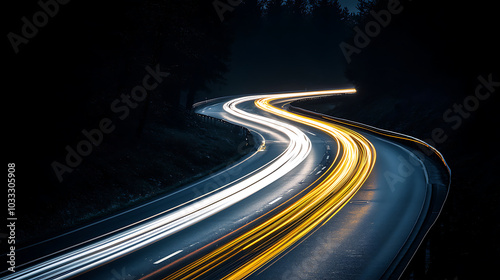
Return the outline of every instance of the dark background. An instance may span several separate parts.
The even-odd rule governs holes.
[[[18,196],[19,216],[24,212],[43,211],[62,193],[72,192],[71,185],[58,183],[51,166],[52,161],[64,161],[66,144],[74,147],[82,138],[80,130],[96,128],[103,117],[112,118],[118,129],[106,138],[108,155],[130,147],[149,145],[143,132],[147,124],[160,119],[165,128],[182,130],[190,120],[190,107],[194,101],[222,95],[308,89],[335,88],[353,83],[359,92],[354,100],[338,103],[340,113],[366,122],[426,139],[436,127],[444,127],[449,139],[437,146],[452,167],[451,192],[441,218],[429,235],[427,264],[416,264],[405,277],[433,279],[468,279],[491,274],[499,260],[498,189],[494,183],[497,164],[498,89],[454,130],[444,121],[442,114],[454,104],[462,104],[465,98],[474,93],[480,75],[500,82],[499,59],[498,11],[493,1],[400,1],[403,11],[391,19],[359,54],[353,54],[351,63],[347,63],[339,47],[342,41],[354,46],[354,26],[363,27],[373,19],[368,11],[386,9],[388,1],[358,1],[359,14],[350,13],[335,1],[290,1],[285,6],[279,1],[247,1],[225,12],[222,23],[210,0],[121,1],[71,1],[65,5],[59,4],[59,11],[15,54],[6,35],[4,41],[4,107],[7,162],[16,162],[18,179]],[[170,74],[124,121],[119,121],[109,107],[114,100],[141,83],[147,66],[157,65]],[[10,1],[4,9],[4,34],[11,32],[21,35],[23,15],[31,21],[33,14],[41,9],[36,1]],[[335,115],[335,110],[326,112]]]

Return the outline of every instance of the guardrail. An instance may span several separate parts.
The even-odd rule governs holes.
[[[245,136],[245,147],[252,147],[253,150],[257,150],[259,145],[258,146],[256,142],[253,135],[250,130],[245,127],[220,119],[205,115],[197,113],[194,114],[202,121],[214,125],[221,127],[230,128],[230,132],[234,134],[238,134],[240,136]]]
[[[428,195],[428,205],[426,213],[420,217],[417,223],[419,225],[418,229],[411,234],[407,241],[402,247],[390,266],[385,272],[381,279],[399,279],[408,266],[430,230],[439,216],[449,193],[451,178],[451,170],[440,152],[432,146],[417,138],[399,133],[378,128],[365,124],[340,118],[329,116],[297,107],[290,104],[287,109],[293,112],[305,115],[310,117],[322,119],[328,121],[335,122],[363,130],[373,134],[383,135],[400,144],[414,153],[424,164],[428,170],[428,175],[429,179],[428,186],[429,190]]]
[[[451,170],[443,156],[438,150],[425,142],[415,137],[396,132],[391,131],[375,127],[365,124],[353,121],[331,116],[326,115],[312,111],[297,107],[293,105],[289,105],[288,109],[293,112],[299,113],[313,117],[335,122],[362,129],[369,132],[385,136],[391,137],[394,142],[397,142],[413,149],[417,157],[418,157],[422,160],[427,159],[421,154],[424,154],[429,157],[442,163],[441,168],[447,176],[444,181],[448,181],[451,176]]]

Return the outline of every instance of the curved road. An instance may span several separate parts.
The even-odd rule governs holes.
[[[442,174],[444,164],[417,151],[414,147],[416,140],[366,127],[294,109],[288,104],[298,98],[356,92],[348,89],[343,90],[219,99],[196,107],[198,113],[247,127],[258,141],[258,147],[239,162],[211,176],[151,202],[79,229],[17,251],[17,273],[3,273],[4,279],[62,279],[73,277],[80,279],[191,279],[195,277],[213,279],[250,277],[256,279],[362,279],[395,278],[399,276],[439,213],[447,193],[449,174]]]

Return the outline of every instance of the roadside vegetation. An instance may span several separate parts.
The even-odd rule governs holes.
[[[19,46],[19,53],[8,53],[5,60],[7,72],[5,80],[16,89],[6,97],[9,120],[5,129],[9,132],[7,159],[16,163],[19,184],[16,190],[18,222],[16,240],[20,247],[27,242],[44,239],[64,230],[75,227],[162,194],[222,167],[241,156],[240,144],[245,143],[246,136],[230,127],[204,122],[191,112],[195,94],[211,83],[221,82],[227,69],[231,37],[213,9],[212,0],[158,1],[143,1],[125,0],[118,4],[95,1],[72,3],[61,7],[56,19],[30,42]],[[11,3],[7,29],[19,33],[24,23],[18,19],[31,14],[31,5]]]
[[[447,2],[411,1],[397,1],[401,12],[388,17],[387,9],[389,1],[359,1],[366,4],[356,19],[350,23],[354,27],[351,36],[344,39],[346,43],[359,49],[349,55],[350,61],[345,70],[346,75],[359,92],[353,95],[295,102],[295,106],[342,118],[356,121],[417,137],[436,147],[444,156],[452,171],[450,192],[444,210],[413,260],[403,279],[463,279],[487,277],[494,272],[494,260],[500,256],[500,248],[497,241],[500,231],[500,226],[496,221],[499,214],[498,205],[500,193],[494,180],[500,158],[497,147],[498,138],[494,136],[498,121],[498,114],[500,83],[498,41],[482,41],[478,38],[488,38],[498,24],[498,19],[491,10],[482,5],[456,5]],[[362,41],[359,29],[366,33],[365,27],[375,25],[379,21],[383,21],[376,30],[371,29],[369,41]]]
[[[169,192],[225,167],[250,152],[253,148],[251,134],[247,135],[246,130],[236,126],[214,122],[206,122],[194,114],[180,110],[177,117],[183,123],[181,127],[168,126],[166,122],[159,119],[149,120],[140,139],[126,142],[120,132],[104,142],[56,188],[40,191],[31,202],[31,209],[37,210],[23,213],[22,226],[18,228],[18,243],[35,241],[107,216]]]

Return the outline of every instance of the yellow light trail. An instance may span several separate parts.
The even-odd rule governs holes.
[[[330,135],[338,144],[337,158],[328,169],[314,184],[307,188],[311,190],[275,215],[229,242],[220,246],[202,257],[169,275],[166,279],[194,279],[202,276],[207,272],[217,267],[232,258],[238,257],[238,266],[222,279],[244,279],[283,253],[295,243],[332,218],[354,195],[361,187],[371,172],[376,160],[376,153],[372,144],[364,137],[358,133],[348,128],[322,120],[314,119],[289,112],[271,105],[271,102],[279,99],[347,93],[355,93],[355,88],[345,90],[305,92],[272,95],[255,101],[256,106],[261,109],[284,118],[316,128]]]

